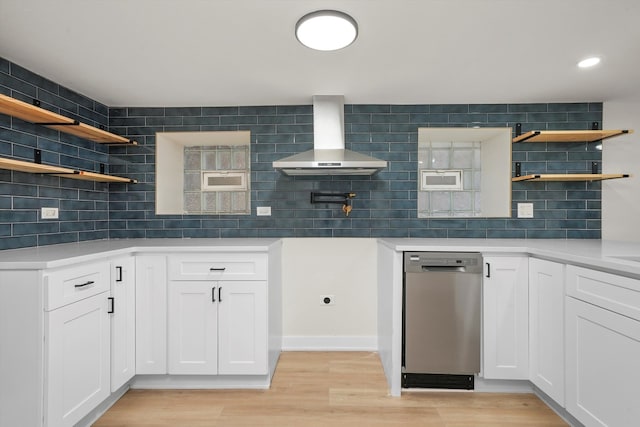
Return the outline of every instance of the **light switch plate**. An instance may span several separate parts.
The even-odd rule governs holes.
[[[534,216],[533,207],[533,203],[518,203],[517,206],[517,217],[520,218],[533,218]]]

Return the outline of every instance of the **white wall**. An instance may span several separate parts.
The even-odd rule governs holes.
[[[604,103],[603,112],[603,129],[633,129],[635,133],[612,138],[603,142],[603,173],[628,173],[632,175],[630,178],[604,181],[602,187],[602,238],[613,240],[640,241],[640,227],[638,221],[640,217],[640,102],[634,101],[610,101]]]
[[[376,239],[336,238],[299,238],[283,240],[283,326],[284,346],[286,350],[320,349],[335,350],[375,350],[377,346],[377,252]],[[321,295],[334,295],[334,305],[323,305]]]

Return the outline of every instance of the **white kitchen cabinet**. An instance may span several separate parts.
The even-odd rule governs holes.
[[[567,342],[567,375],[566,408],[572,415],[586,426],[637,426],[640,418],[640,409],[637,385],[640,381],[640,322],[568,296],[566,304]]]
[[[267,283],[263,281],[236,281],[234,282],[220,282],[221,296],[219,302],[218,353],[218,366],[219,374],[232,375],[263,375],[268,373],[267,358]]]
[[[136,260],[135,272],[136,282],[135,305],[136,314],[135,329],[136,351],[136,364],[135,369],[137,374],[167,374],[167,264],[165,255],[137,255]]]
[[[0,335],[3,345],[0,354],[0,426],[34,426],[57,427],[73,426],[110,395],[110,371],[109,262],[101,261],[49,269],[36,269],[0,270]]]
[[[217,282],[181,281],[172,281],[169,285],[169,298],[168,315],[169,319],[168,332],[168,359],[169,363],[168,370],[169,374],[193,374],[214,375],[218,373],[217,358],[218,305],[217,301],[219,289]]]
[[[560,405],[564,406],[565,357],[564,350],[564,264],[535,258],[530,258],[529,263],[529,330],[530,380],[540,389]]]
[[[48,271],[44,274],[45,292],[45,383],[45,414],[47,426],[73,426],[110,395],[110,338],[109,293],[110,283],[108,262],[101,261]]]
[[[88,425],[108,406],[117,400],[129,382],[131,387],[186,388],[265,388],[269,386],[282,347],[281,292],[281,244],[271,240],[253,242],[256,251],[246,250],[245,241],[240,239],[226,242],[223,250],[204,250],[198,253],[178,250],[170,255],[161,247],[153,247],[147,252],[139,253],[139,249],[118,249],[112,253],[112,245],[93,242],[14,251],[0,251],[0,397],[0,426],[58,427]],[[217,375],[184,377],[167,375],[167,320],[168,256],[185,261],[183,272],[188,279],[181,278],[180,273],[172,279],[198,283],[200,270],[199,260],[214,255],[212,276],[222,287],[220,295],[228,306],[217,314],[228,327],[225,331],[217,331],[218,354]],[[220,261],[230,261],[229,267],[221,270]],[[135,348],[135,366],[130,361]],[[267,295],[271,298],[269,311],[267,305]]]
[[[528,256],[484,256],[485,268],[483,283],[483,377],[489,379],[528,379],[529,373],[528,342]]]
[[[566,410],[586,426],[636,426],[640,417],[640,409],[637,386],[640,381],[640,280],[574,266],[567,266],[566,277],[567,294],[566,303]]]
[[[131,256],[124,256],[111,261],[111,332],[111,391],[115,392],[135,375],[135,264],[135,258]]]
[[[46,363],[46,426],[73,426],[110,395],[110,323],[108,293],[104,292],[48,312],[45,316],[47,331],[47,340],[45,357]]]
[[[42,270],[0,270],[0,426],[43,426],[44,412],[43,408],[44,400],[44,336],[43,283]]]
[[[168,322],[169,374],[224,375],[268,375],[267,260],[266,254],[217,254],[170,255],[169,311]],[[238,280],[238,277],[249,278],[254,280]]]

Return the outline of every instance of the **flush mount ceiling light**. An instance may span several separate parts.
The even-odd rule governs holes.
[[[578,67],[583,68],[589,68],[594,66],[600,63],[601,59],[598,57],[590,57],[583,60],[578,63]]]
[[[324,51],[329,51],[338,50],[348,46],[356,40],[358,33],[358,27],[356,21],[351,17],[345,13],[333,10],[320,10],[308,14],[304,16],[297,22],[295,31],[297,39],[304,45],[312,49]]]

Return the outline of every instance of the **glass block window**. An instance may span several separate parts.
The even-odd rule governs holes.
[[[425,179],[419,180],[418,197],[418,218],[435,217],[477,217],[482,215],[481,199],[481,143],[470,141],[428,141],[418,143],[418,176]],[[442,176],[442,183],[450,182],[445,178],[460,174],[462,179],[455,182],[451,189],[445,189],[446,185],[424,185],[424,181],[438,183],[438,177]]]
[[[250,214],[250,145],[212,145],[210,146],[190,146],[184,147],[184,209],[187,214]]]

